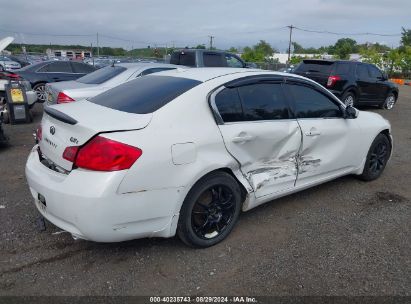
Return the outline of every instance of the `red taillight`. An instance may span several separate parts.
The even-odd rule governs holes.
[[[37,142],[42,140],[42,125],[39,125],[36,131],[36,136]]]
[[[63,154],[63,158],[73,162],[76,167],[97,171],[116,171],[129,169],[142,154],[142,150],[135,147],[112,140],[101,136],[96,136],[83,147],[74,146],[66,148]]]
[[[339,76],[329,76],[328,79],[327,83],[327,87],[331,87],[334,86],[337,81],[341,80],[341,77]]]
[[[0,79],[4,79],[19,80],[20,78],[21,77],[17,74],[8,72],[3,72],[1,73],[0,74]]]
[[[59,92],[57,99],[57,104],[68,103],[75,101],[75,100],[64,93],[63,92]]]
[[[63,158],[69,161],[74,163],[76,155],[78,151],[79,147],[77,146],[70,146],[65,149],[63,154]]]

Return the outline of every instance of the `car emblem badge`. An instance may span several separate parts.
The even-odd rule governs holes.
[[[56,131],[54,126],[52,126],[51,125],[50,130],[51,135],[54,135]]]

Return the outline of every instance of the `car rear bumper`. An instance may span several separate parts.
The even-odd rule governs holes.
[[[55,172],[41,163],[35,146],[30,153],[26,165],[26,177],[37,209],[48,220],[62,229],[71,233],[75,236],[83,239],[100,242],[116,242],[145,237],[169,237],[175,235],[175,226],[178,216],[174,214],[182,192],[180,188],[171,188],[120,194],[116,192],[127,171],[107,172],[98,172],[76,169],[67,174]],[[39,200],[45,200],[45,205]]]

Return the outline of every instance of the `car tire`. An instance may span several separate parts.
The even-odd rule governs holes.
[[[344,93],[342,98],[341,99],[343,103],[347,106],[355,106],[356,102],[356,98],[354,93],[350,91],[345,93]]]
[[[386,98],[384,102],[380,107],[381,108],[383,108],[389,110],[393,109],[394,106],[396,102],[396,98],[394,94],[393,93],[389,93]]]
[[[45,83],[37,83],[33,88],[37,95],[37,101],[41,103],[44,103],[46,100]]]
[[[181,208],[177,230],[177,234],[184,243],[192,247],[203,248],[215,245],[227,237],[232,230],[238,219],[241,209],[242,198],[240,186],[236,180],[230,175],[224,172],[214,172],[206,176],[196,183],[189,192]]]
[[[391,154],[391,145],[390,141],[386,135],[380,133],[374,140],[369,149],[363,171],[359,178],[365,181],[371,181],[377,179],[383,172]]]

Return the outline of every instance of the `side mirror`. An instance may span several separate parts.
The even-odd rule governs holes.
[[[358,117],[358,110],[355,109],[355,108],[351,106],[347,106],[345,109],[345,118],[348,119],[354,119]]]

